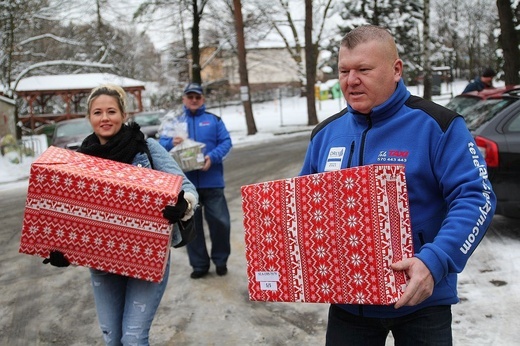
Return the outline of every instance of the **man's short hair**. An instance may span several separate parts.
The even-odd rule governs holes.
[[[496,75],[496,73],[493,69],[488,67],[483,70],[482,76],[485,77],[495,77]]]
[[[395,49],[395,58],[398,58],[399,56],[395,42],[393,37],[389,30],[383,27],[374,25],[363,25],[355,28],[346,34],[344,36],[341,41],[340,46],[349,49],[353,49],[360,44],[365,43],[372,41],[378,41],[384,43],[386,43],[388,48],[393,52]]]

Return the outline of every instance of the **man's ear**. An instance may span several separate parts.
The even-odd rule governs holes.
[[[403,63],[401,59],[396,59],[394,63],[394,76],[396,81],[399,81],[402,76],[403,72]]]

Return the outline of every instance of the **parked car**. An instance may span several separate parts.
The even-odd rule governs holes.
[[[497,213],[509,217],[520,218],[520,89],[499,94],[480,101],[462,112],[469,129],[472,133],[478,146],[485,158],[488,168],[489,178],[497,197]]]
[[[513,90],[520,89],[520,85],[510,85],[501,87],[485,89],[481,91],[474,91],[458,95],[453,98],[444,106],[460,114],[464,114],[464,110],[474,105],[480,101],[485,100],[491,97],[502,94],[509,91]]]
[[[80,118],[74,119],[66,120],[55,123],[55,127],[51,143],[54,146],[73,150],[77,150],[81,144],[85,137],[86,137],[93,132],[92,128],[90,124],[86,118]]]
[[[140,125],[142,131],[146,137],[158,138],[158,131],[161,124],[163,118],[167,112],[162,110],[160,111],[150,111],[137,113],[131,116],[128,122],[135,122]]]

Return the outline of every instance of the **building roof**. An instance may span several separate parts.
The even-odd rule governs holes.
[[[103,84],[109,83],[118,85],[124,88],[137,88],[144,89],[145,82],[112,74],[106,73],[86,73],[84,74],[69,74],[57,75],[33,76],[21,79],[16,88],[16,92],[43,91],[80,90],[91,89]]]
[[[79,103],[88,96],[92,89],[103,84],[113,84],[118,85],[123,88],[126,92],[135,102],[129,100],[129,104],[134,106],[133,110],[127,110],[127,114],[131,114],[143,111],[142,98],[141,94],[145,87],[145,83],[134,79],[124,77],[106,73],[88,73],[86,74],[75,74],[57,75],[35,76],[24,78],[19,81],[15,91],[18,97],[23,99],[26,105],[27,114],[19,114],[18,118],[24,126],[34,130],[36,125],[52,122],[57,122],[62,120],[86,116],[79,106]],[[54,100],[57,96],[60,104],[65,104],[64,109],[59,113],[51,107]]]

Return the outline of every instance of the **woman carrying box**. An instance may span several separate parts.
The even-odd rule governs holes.
[[[121,87],[107,84],[93,89],[87,101],[87,117],[94,132],[85,138],[78,151],[85,154],[143,167],[151,168],[183,177],[182,190],[178,196],[178,202],[173,206],[166,206],[162,214],[170,223],[175,225],[172,235],[172,246],[177,247],[184,246],[194,238],[193,217],[195,207],[198,203],[198,195],[194,186],[186,177],[178,165],[164,148],[156,141],[152,139],[146,140],[138,124],[132,123],[127,126],[126,103],[125,91]],[[166,287],[169,275],[169,260],[161,283],[142,280],[101,271],[90,268],[91,277],[98,318],[106,345],[149,345],[149,331],[157,309]],[[44,262],[57,266],[68,266],[69,262],[64,255],[54,251]]]

